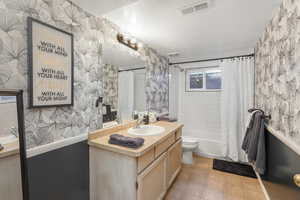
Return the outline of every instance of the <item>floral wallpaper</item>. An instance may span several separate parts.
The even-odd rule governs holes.
[[[24,90],[25,126],[27,148],[35,147],[53,142],[58,140],[83,134],[102,127],[102,110],[95,108],[95,102],[98,96],[103,96],[102,45],[104,40],[111,40],[117,44],[115,35],[120,31],[117,26],[105,19],[93,16],[69,1],[65,0],[0,0],[0,88],[16,88]],[[28,109],[28,88],[27,83],[28,79],[27,50],[27,32],[26,21],[28,16],[35,18],[69,32],[74,34],[74,107],[59,107],[36,109]],[[167,69],[167,64],[162,57],[153,50],[145,45],[137,52],[133,52],[149,63],[149,74],[154,75],[160,75],[159,78],[149,78],[148,88],[149,87],[148,99],[151,99],[151,109],[165,110],[167,106],[166,98],[167,88],[164,88],[159,92],[155,92],[152,90],[160,89],[158,85],[165,87],[165,84],[160,83],[166,82],[167,76],[164,74]],[[116,46],[119,48],[127,48],[122,46]]]
[[[285,136],[300,146],[300,6],[299,1],[289,0],[284,0],[279,9],[274,15],[271,21],[268,25],[263,35],[257,44],[256,53],[256,106],[265,110],[266,113],[272,115],[272,119],[269,123],[271,127]]]
[[[29,148],[53,142],[61,139],[78,135],[102,127],[102,119],[97,110],[94,106],[95,101],[97,97],[102,95],[102,86],[100,76],[101,70],[101,45],[100,40],[102,33],[100,28],[97,23],[98,19],[90,15],[68,1],[60,0],[0,0],[0,88],[20,88],[24,90],[25,123],[27,147]],[[30,16],[50,24],[74,34],[74,90],[74,106],[70,107],[34,109],[27,109],[28,105],[27,74],[28,69],[27,60],[27,32],[26,21],[28,16]]]
[[[168,112],[169,108],[169,73],[168,60],[163,57],[157,57],[153,55],[151,55],[152,53],[151,51],[149,57],[150,58],[152,59],[147,60],[146,77],[145,89],[146,91],[146,104],[149,110],[153,112],[161,113],[165,113]]]
[[[110,64],[104,64],[103,69],[103,103],[105,104],[112,105],[113,110],[114,109],[117,109],[118,105],[118,67],[114,66]]]

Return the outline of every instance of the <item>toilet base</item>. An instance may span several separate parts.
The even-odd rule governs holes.
[[[193,164],[193,151],[183,151],[182,159],[182,163],[187,164]]]

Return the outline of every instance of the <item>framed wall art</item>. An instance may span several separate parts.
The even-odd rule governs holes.
[[[67,32],[30,17],[29,16],[27,21],[28,27],[28,53],[29,75],[29,108],[61,106],[73,106],[73,85],[74,67],[73,44],[73,34]]]

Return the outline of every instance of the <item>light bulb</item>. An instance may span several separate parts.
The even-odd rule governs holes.
[[[135,38],[134,37],[131,41],[132,44],[136,44],[136,42],[137,42]]]

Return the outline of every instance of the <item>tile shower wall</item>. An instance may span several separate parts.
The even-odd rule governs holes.
[[[118,67],[108,64],[104,64],[103,69],[103,103],[105,104],[112,105],[112,109],[116,109],[118,105]]]
[[[101,110],[96,110],[94,106],[96,98],[103,95],[102,84],[102,44],[105,37],[108,40],[116,40],[116,35],[119,30],[116,26],[105,19],[99,18],[89,14],[69,1],[63,0],[0,0],[0,88],[18,88],[24,90],[25,124],[27,148],[31,148],[78,135],[83,134],[102,127],[102,119]],[[27,83],[28,79],[27,50],[27,33],[26,20],[28,16],[38,19],[74,34],[74,106],[70,107],[33,109],[27,109],[28,105],[28,96]],[[152,92],[153,88],[166,82],[164,73],[167,69],[167,62],[153,50],[145,45],[139,52],[139,56],[148,61],[150,74],[156,74],[161,75],[159,79],[151,78],[147,87],[152,88],[148,94],[148,98],[155,104],[150,107],[159,110],[163,110],[167,108],[167,102],[165,96],[166,90],[162,89],[162,92]]]
[[[256,50],[256,106],[263,109],[272,115],[272,120],[269,122],[271,127],[282,134],[293,143],[300,145],[300,61],[300,5],[299,1],[291,0],[284,0],[279,9],[274,15],[272,19],[258,43]]]

